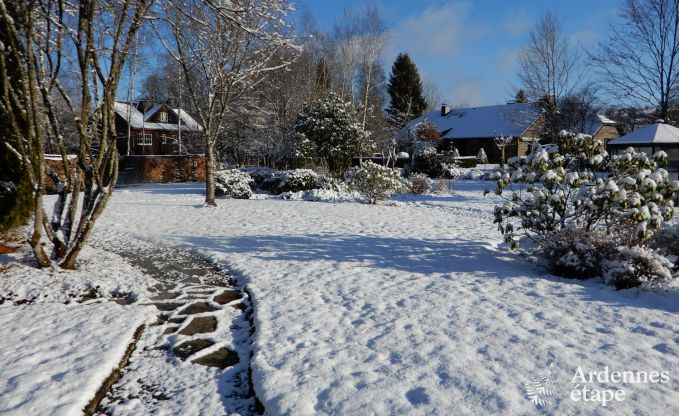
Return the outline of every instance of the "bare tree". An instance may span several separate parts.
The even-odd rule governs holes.
[[[264,79],[265,74],[291,64],[286,60],[282,61],[273,59],[281,55],[280,50],[299,49],[294,47],[291,39],[286,33],[288,26],[284,18],[292,8],[285,0],[265,0],[253,2],[218,2],[194,0],[173,0],[159,4],[159,19],[155,24],[156,32],[167,51],[180,66],[187,86],[187,95],[192,103],[205,138],[206,168],[206,187],[205,206],[216,206],[214,174],[216,169],[216,143],[233,105]],[[163,40],[163,33],[169,33],[170,40]]]
[[[511,145],[513,141],[513,137],[509,136],[497,136],[493,139],[495,144],[501,152],[501,167],[504,167],[506,159],[506,148]]]
[[[547,12],[536,24],[530,33],[528,45],[521,52],[519,56],[519,70],[518,77],[531,100],[536,101],[541,100],[547,112],[546,133],[552,137],[556,137],[557,130],[556,121],[557,104],[565,96],[569,95],[577,85],[580,78],[579,69],[580,55],[563,30],[563,25],[555,15]]]
[[[608,42],[601,44],[598,51],[590,56],[602,78],[607,82],[610,92],[625,103],[634,106],[641,104],[649,104],[657,107],[661,118],[668,119],[672,101],[676,100],[679,77],[679,0],[626,0],[620,10],[621,24],[611,25],[612,34]]]
[[[423,95],[427,105],[425,112],[433,111],[440,108],[440,106],[443,100],[439,90],[436,84],[429,78],[424,77],[422,84]]]
[[[13,152],[20,156],[34,189],[34,223],[29,241],[39,267],[47,267],[55,263],[64,268],[74,268],[78,256],[114,190],[118,171],[114,109],[115,96],[124,63],[136,32],[141,24],[150,5],[150,0],[121,0],[113,1],[81,0],[77,2],[62,0],[33,0],[21,2],[0,2],[0,30],[3,34],[3,52],[0,56],[0,85],[5,92],[0,108],[15,132]],[[60,94],[70,109],[78,130],[79,148],[75,167],[69,163],[66,146],[53,100],[56,93]],[[80,85],[76,106],[60,85],[59,75],[65,60],[73,57]],[[59,147],[66,180],[46,167],[44,149],[46,136]],[[59,193],[51,220],[45,213],[43,199],[47,173],[56,182]],[[45,252],[43,236],[47,236],[54,246],[50,256]],[[85,193],[81,201],[81,185]],[[67,53],[67,43],[73,54]]]

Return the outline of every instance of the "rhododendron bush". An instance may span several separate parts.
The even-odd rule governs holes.
[[[533,153],[525,157],[511,158],[503,171],[499,173],[496,193],[504,197],[506,203],[495,208],[495,221],[509,246],[516,249],[521,234],[536,242],[539,250],[549,247],[549,253],[562,253],[551,263],[573,263],[573,250],[555,250],[554,237],[569,229],[591,234],[595,233],[605,240],[609,240],[612,247],[644,245],[654,232],[674,216],[674,199],[679,189],[679,182],[670,180],[667,171],[658,166],[666,163],[667,155],[661,151],[650,157],[629,147],[619,155],[611,156],[605,151],[601,142],[587,135],[560,132],[561,145],[537,146]],[[596,250],[593,246],[580,251]],[[610,250],[615,254],[621,250]]]

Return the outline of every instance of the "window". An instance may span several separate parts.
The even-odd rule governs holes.
[[[165,123],[169,122],[168,121],[168,113],[166,112],[159,112],[160,122]]]
[[[151,146],[152,144],[152,135],[148,133],[138,133],[137,136],[137,145],[144,146]]]
[[[165,134],[162,134],[161,137],[162,144],[175,144],[176,142],[176,140],[174,136]]]

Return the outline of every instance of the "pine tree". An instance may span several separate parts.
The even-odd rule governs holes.
[[[528,99],[525,90],[521,89],[519,89],[516,93],[514,100],[517,103],[527,103],[528,101]]]
[[[427,103],[423,95],[422,83],[416,66],[407,53],[401,53],[397,57],[392,66],[390,77],[387,90],[391,99],[390,104],[387,110],[391,117],[395,121],[408,121],[421,115],[427,109]]]

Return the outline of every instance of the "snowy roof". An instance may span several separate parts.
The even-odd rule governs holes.
[[[586,124],[584,129],[584,133],[590,135],[594,136],[604,125],[616,125],[617,123],[604,115],[600,114],[595,114]]]
[[[133,104],[122,102],[115,102],[114,107],[115,112],[124,120],[128,122],[130,127],[140,129],[142,128],[152,130],[177,130],[177,124],[173,123],[168,123],[148,122],[147,120],[155,114],[164,104],[156,104],[144,113],[140,112]],[[186,111],[182,110],[180,116],[182,121],[181,128],[182,131],[201,131],[202,129],[199,125]],[[170,109],[177,115],[180,109]]]
[[[639,144],[670,143],[679,144],[679,129],[670,125],[659,123],[648,125],[629,134],[616,139],[609,142],[609,144],[616,145]]]
[[[440,132],[445,132],[443,139],[478,138],[489,138],[499,136],[511,136],[515,137],[522,136],[525,132],[540,116],[544,111],[535,104],[525,103],[508,104],[479,107],[451,109],[447,115],[443,116],[439,110],[429,112],[410,122],[409,127],[425,121],[431,121]]]

